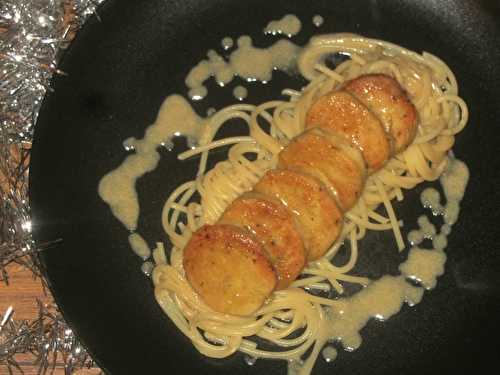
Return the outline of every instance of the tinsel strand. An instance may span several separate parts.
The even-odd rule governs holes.
[[[28,196],[28,176],[29,154],[38,112],[45,93],[51,89],[49,83],[53,74],[65,74],[57,68],[57,62],[62,50],[67,47],[76,32],[83,24],[89,15],[95,14],[95,9],[103,0],[1,0],[0,5],[0,281],[8,285],[9,279],[7,266],[13,263],[19,264],[31,271],[36,278],[40,276],[36,253],[52,244],[34,245],[31,234],[31,223]],[[45,306],[38,300],[38,318],[32,321],[15,321],[12,307],[3,316],[0,327],[0,366],[5,365],[10,373],[22,372],[22,365],[15,360],[18,354],[31,354],[40,374],[44,374],[62,364],[67,375],[79,369],[93,366],[93,362],[66,324],[55,306]]]

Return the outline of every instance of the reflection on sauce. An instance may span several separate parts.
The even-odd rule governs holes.
[[[105,175],[101,180],[98,187],[98,192],[102,200],[106,202],[110,207],[114,216],[123,223],[126,228],[132,231],[136,230],[139,213],[139,203],[135,187],[137,180],[145,174],[155,169],[160,158],[157,148],[163,144],[168,148],[172,147],[171,138],[181,135],[186,136],[190,145],[195,145],[202,127],[202,120],[194,111],[189,103],[182,97],[178,95],[171,95],[163,103],[154,124],[148,127],[145,132],[144,138],[140,139],[131,138],[126,141],[130,148],[135,150],[134,154],[128,156],[119,167]]]
[[[191,69],[185,80],[186,85],[189,89],[189,97],[194,100],[199,100],[204,98],[207,94],[207,90],[203,83],[212,76],[220,86],[224,86],[233,80],[236,75],[248,81],[257,81],[266,82],[271,80],[273,70],[290,71],[294,69],[299,50],[299,47],[287,40],[283,39],[279,40],[268,48],[257,48],[252,45],[252,39],[248,36],[241,36],[237,42],[238,48],[231,53],[228,60],[226,59],[213,50],[209,50],[207,54],[207,59],[203,60]]]
[[[144,240],[142,236],[137,233],[133,233],[129,235],[128,240],[131,248],[135,254],[144,259],[146,259],[151,255],[151,251],[145,240]]]
[[[189,98],[194,101],[198,101],[201,100],[206,97],[206,96],[208,92],[207,88],[205,86],[201,86],[199,87],[195,87],[189,90],[188,93]]]
[[[263,32],[266,34],[273,34],[271,35],[282,34],[286,35],[289,37],[293,36],[299,33],[301,29],[302,25],[300,20],[296,16],[292,14],[286,14],[282,19],[269,22],[267,26],[264,28]]]

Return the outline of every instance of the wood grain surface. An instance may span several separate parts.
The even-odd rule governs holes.
[[[8,267],[9,277],[9,285],[0,284],[0,315],[2,316],[11,305],[14,309],[14,320],[22,320],[26,319],[31,320],[35,319],[38,315],[38,309],[36,299],[38,299],[45,303],[53,302],[51,298],[43,289],[40,280],[35,280],[31,272],[18,265],[12,265]],[[31,365],[33,358],[31,355],[20,355],[15,359],[21,364],[25,375],[38,375],[38,367]],[[77,371],[74,375],[96,375],[101,372],[97,369]],[[61,362],[53,373],[55,375],[64,375],[64,370]],[[6,365],[0,364],[0,375],[10,375]],[[47,375],[52,372],[48,371]]]

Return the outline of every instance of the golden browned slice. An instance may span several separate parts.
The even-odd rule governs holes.
[[[305,264],[306,258],[304,245],[296,224],[294,215],[279,201],[254,193],[247,193],[233,201],[223,214],[219,223],[235,225],[250,230],[262,244],[275,270],[278,277],[277,289],[283,289],[289,286],[300,273]]]
[[[315,127],[320,127],[323,129],[334,131],[347,137],[349,141],[355,145],[360,149],[368,167],[373,170],[379,170],[391,156],[391,144],[382,124],[374,114],[364,105],[358,100],[346,91],[333,91],[323,96],[313,103],[308,112],[306,118],[306,128]]]
[[[351,93],[377,115],[384,125],[387,132],[393,137],[395,154],[403,151],[413,140],[416,134],[417,128],[417,111],[398,82],[392,77],[382,74],[369,74],[361,76],[346,83],[344,89]]]
[[[308,261],[315,260],[322,257],[339,235],[342,227],[342,214],[334,199],[321,182],[311,176],[289,170],[269,170],[255,186],[254,191],[279,199],[296,215],[299,229],[304,240]]]
[[[252,234],[235,226],[227,225],[205,225],[194,233],[184,250],[183,263],[187,278],[193,288],[208,306],[219,312],[238,315],[247,315],[252,313],[260,307],[275,288],[277,281],[276,274],[261,245]]]
[[[342,210],[347,211],[355,204],[363,189],[365,178],[365,171],[360,152],[343,140],[330,135],[327,137],[325,133],[319,129],[313,128],[293,139],[290,143],[279,155],[278,167],[297,171],[311,175],[317,178],[327,186],[336,197]]]

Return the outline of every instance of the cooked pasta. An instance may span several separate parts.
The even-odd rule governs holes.
[[[323,345],[330,338],[323,328],[325,323],[335,326],[335,312],[346,306],[342,299],[320,297],[322,291],[342,295],[345,282],[368,286],[370,279],[352,273],[359,253],[358,243],[368,231],[392,231],[399,252],[406,246],[400,229],[402,225],[390,201],[404,199],[403,190],[412,188],[424,181],[434,181],[440,177],[448,164],[448,152],[454,144],[454,136],[465,127],[468,116],[467,104],[458,96],[457,82],[450,68],[438,58],[428,53],[419,54],[393,44],[352,34],[332,34],[313,38],[299,55],[298,64],[301,74],[309,81],[301,91],[283,89],[286,100],[276,100],[257,105],[239,104],[226,107],[209,117],[205,122],[198,146],[179,154],[179,161],[198,155],[199,163],[196,176],[173,191],[163,207],[162,224],[173,246],[168,259],[154,253],[157,265],[153,273],[156,299],[164,311],[200,352],[209,357],[222,358],[239,351],[252,357],[291,360],[301,364],[296,370],[304,374],[310,372]],[[382,169],[369,176],[362,194],[356,205],[346,213],[342,233],[324,257],[307,265],[300,277],[284,290],[275,291],[267,303],[252,315],[243,317],[224,314],[211,310],[193,290],[186,279],[183,267],[183,249],[195,231],[205,224],[214,224],[234,198],[250,190],[268,170],[276,167],[278,154],[296,136],[304,130],[306,113],[317,98],[339,87],[346,81],[368,73],[381,73],[394,77],[407,92],[418,112],[418,132],[414,141],[406,150],[390,159]],[[222,125],[233,119],[240,119],[246,123],[250,134],[214,140]],[[229,146],[227,159],[207,170],[209,155],[216,149]],[[344,241],[350,242],[350,257],[344,265],[338,266],[331,262]],[[336,53],[347,55],[348,59],[332,69],[325,66],[325,56]],[[407,300],[418,300],[421,296],[408,285],[401,289]],[[360,344],[355,336],[342,335],[345,347],[355,348]],[[272,345],[261,348],[255,338],[259,338]],[[307,359],[302,356],[312,349]]]

